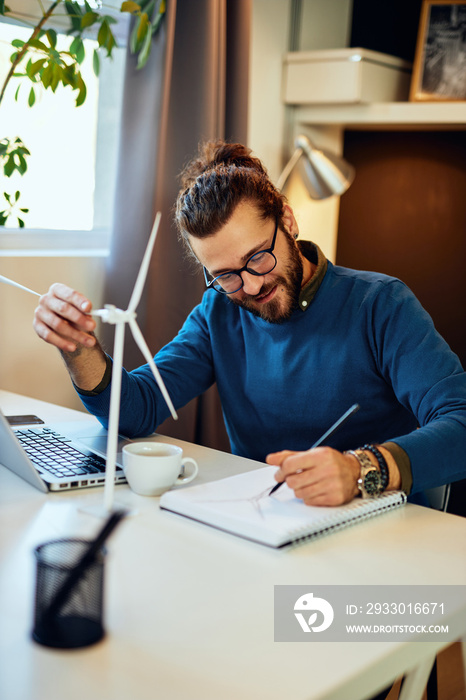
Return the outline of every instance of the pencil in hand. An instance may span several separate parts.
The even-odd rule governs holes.
[[[355,413],[359,410],[360,406],[356,403],[349,408],[318,440],[312,445],[310,449],[313,449],[319,446],[326,440],[330,437]],[[279,482],[270,490],[269,497],[278,490],[278,488],[285,482]]]

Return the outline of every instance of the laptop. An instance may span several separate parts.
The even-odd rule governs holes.
[[[93,421],[70,421],[53,424],[27,424],[11,426],[0,408],[0,463],[38,489],[43,492],[86,488],[105,485],[105,460],[107,437],[107,432]],[[119,437],[115,476],[115,484],[126,483],[122,467],[122,446],[130,440]]]

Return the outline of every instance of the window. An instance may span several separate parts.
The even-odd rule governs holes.
[[[0,108],[0,138],[20,136],[31,153],[28,162],[28,170],[24,177],[15,172],[9,179],[0,171],[0,193],[21,191],[20,206],[29,208],[30,212],[24,215],[25,229],[11,228],[16,225],[16,219],[0,230],[0,254],[11,254],[12,250],[41,250],[48,253],[87,249],[103,253],[108,246],[112,222],[125,56],[125,48],[114,49],[112,59],[102,58],[99,79],[95,76],[92,67],[93,50],[97,43],[91,39],[85,39],[86,57],[81,69],[87,88],[87,99],[81,107],[75,107],[76,92],[60,86],[55,93],[38,88],[36,103],[30,108],[27,103],[31,83],[26,82],[21,86],[17,102],[14,95],[20,80],[12,79]],[[0,79],[2,83],[10,67],[11,43],[13,39],[27,39],[32,31],[3,21],[0,25]],[[58,40],[57,48],[68,48],[71,38],[61,33]]]

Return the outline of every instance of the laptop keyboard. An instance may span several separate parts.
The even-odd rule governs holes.
[[[30,429],[15,431],[15,435],[30,459],[39,471],[44,470],[58,477],[71,477],[102,473],[105,472],[105,459],[95,454],[81,452],[70,444],[72,440],[48,428]]]

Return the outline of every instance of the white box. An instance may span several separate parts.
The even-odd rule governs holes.
[[[386,54],[359,48],[327,50],[301,52],[291,52],[286,55],[284,61],[284,103],[289,104],[319,104],[389,102],[408,100],[412,65],[408,62]]]

